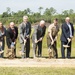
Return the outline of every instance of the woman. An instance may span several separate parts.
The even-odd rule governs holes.
[[[2,58],[4,53],[5,40],[4,38],[6,34],[6,30],[3,25],[1,21],[0,23],[0,58]]]

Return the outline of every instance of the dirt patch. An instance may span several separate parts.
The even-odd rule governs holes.
[[[32,59],[26,58],[28,59],[0,59],[0,67],[75,67],[75,59],[52,59],[40,58]]]

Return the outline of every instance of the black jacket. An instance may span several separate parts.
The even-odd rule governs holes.
[[[46,29],[46,27],[45,25],[42,29],[40,26],[41,25],[38,25],[34,27],[34,31],[32,35],[32,41],[34,42],[36,38],[38,40],[42,37],[44,37]]]
[[[10,27],[7,29],[6,36],[7,46],[10,47],[11,43],[15,41],[17,39],[18,35],[18,29],[15,25],[14,29],[16,33],[14,37],[14,33]]]
[[[62,24],[62,28],[61,26],[62,32],[61,37],[61,41],[67,42],[68,41],[67,38],[70,38],[70,31],[68,25],[66,23]],[[72,31],[72,36],[74,36],[74,28],[72,23],[70,23]]]

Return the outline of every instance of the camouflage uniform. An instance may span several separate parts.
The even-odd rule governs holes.
[[[48,28],[48,35],[47,35],[47,46],[48,46],[48,50],[49,50],[49,58],[52,58],[52,56],[55,58],[58,58],[58,54],[57,55],[56,40],[55,40],[53,45],[51,45],[52,40],[51,39],[49,35],[50,32],[53,39],[53,41],[57,36],[59,29],[58,25],[54,25],[54,23],[49,26],[49,28]],[[52,55],[53,54],[53,55]]]

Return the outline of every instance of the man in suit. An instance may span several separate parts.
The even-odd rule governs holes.
[[[8,48],[11,49],[11,46],[14,45],[15,46],[14,53],[16,58],[16,42],[18,35],[18,29],[15,25],[14,22],[10,22],[9,28],[7,29],[6,38]]]
[[[21,54],[22,54],[22,58],[26,58],[24,57],[28,58],[29,57],[30,49],[30,37],[31,29],[31,25],[28,21],[28,16],[23,16],[23,21],[20,25],[19,27],[20,35],[20,41],[22,49]],[[26,55],[25,56],[25,54],[26,54]]]
[[[66,16],[65,23],[63,23],[61,29],[62,29],[61,40],[61,50],[62,58],[65,58],[65,49],[64,45],[68,44],[69,47],[67,47],[67,58],[70,58],[71,56],[71,47],[72,39],[74,35],[74,29],[73,25],[70,21],[70,19],[71,18],[67,17]]]
[[[32,35],[32,39],[33,47],[33,56],[35,59],[36,55],[36,50],[38,44],[38,56],[41,57],[42,55],[42,41],[45,34],[46,29],[45,22],[44,20],[41,20],[39,25],[38,25],[34,27],[34,31]]]

